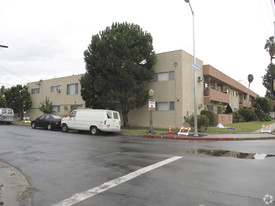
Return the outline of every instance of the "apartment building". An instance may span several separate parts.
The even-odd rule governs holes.
[[[201,70],[196,72],[196,80],[194,78],[194,71],[192,67],[193,56],[182,50],[179,50],[157,54],[158,61],[154,68],[155,74],[152,82],[149,83],[148,89],[154,89],[154,94],[153,98],[156,102],[156,109],[153,113],[153,124],[157,127],[167,127],[168,123],[174,126],[181,126],[184,122],[184,117],[194,113],[194,81],[196,81],[197,96],[197,104],[198,114],[204,109],[213,111],[217,114],[221,114],[226,106],[229,104],[233,111],[237,111],[241,108],[246,107],[250,108],[254,99],[257,97],[257,94],[223,73],[216,69],[210,65],[203,65],[203,61],[198,59],[196,63],[200,66]],[[85,103],[81,97],[79,80],[82,74],[34,82],[27,83],[33,104],[31,109],[27,113],[32,119],[42,114],[39,110],[40,103],[48,97],[52,103],[56,114],[66,116],[69,112],[75,108],[85,108]],[[128,118],[131,126],[148,126],[150,120],[148,104],[141,108],[130,111]]]
[[[39,109],[40,105],[46,100],[46,96],[53,105],[53,109],[57,115],[66,116],[74,109],[79,108],[85,108],[85,103],[81,97],[80,90],[81,86],[79,81],[82,75],[83,74],[77,74],[79,75],[74,75],[66,77],[57,78],[45,80],[40,80],[36,82],[32,82],[27,84],[29,93],[30,93],[32,102],[32,109],[28,110],[26,115],[33,119],[34,119],[43,114]]]

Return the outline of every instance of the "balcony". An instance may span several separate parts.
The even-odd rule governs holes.
[[[210,103],[212,101],[218,102],[225,103],[229,104],[229,95],[219,91],[213,89],[209,89],[209,88],[204,90],[204,103]]]
[[[239,104],[239,108],[251,108],[252,106],[252,102],[247,100],[242,100]]]

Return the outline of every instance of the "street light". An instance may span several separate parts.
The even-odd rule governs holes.
[[[197,97],[196,80],[196,71],[194,68],[194,136],[196,137],[198,136],[197,125]],[[191,5],[189,0],[185,0],[185,2],[189,4],[191,11],[192,15],[193,29],[193,58],[194,58],[193,62],[196,66],[195,48],[195,36],[194,19],[194,12]]]
[[[149,95],[149,102],[150,118],[150,129],[149,133],[153,134],[154,133],[153,128],[153,123],[152,112],[155,108],[155,102],[151,100],[153,100],[154,90],[152,89],[150,89],[148,93]],[[150,104],[153,103],[153,105]]]
[[[8,46],[2,45],[0,45],[0,47],[7,48],[8,48]]]

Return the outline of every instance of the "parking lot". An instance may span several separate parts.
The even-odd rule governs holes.
[[[31,127],[10,125],[0,125],[0,161],[4,161],[19,169],[26,177],[31,186],[29,195],[32,199],[32,205],[38,206],[61,205],[119,205],[206,205],[264,205],[263,198],[266,194],[275,195],[274,157],[268,157],[263,160],[237,158],[233,156],[212,156],[202,151],[209,151],[220,150],[240,153],[265,153],[271,155],[275,154],[274,148],[275,144],[274,140],[218,142],[147,139],[139,137],[124,136],[115,134],[93,136],[86,133],[51,131],[43,129],[31,129]]]

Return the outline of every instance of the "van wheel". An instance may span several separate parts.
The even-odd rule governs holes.
[[[62,132],[67,132],[68,130],[68,126],[65,124],[63,124],[61,130],[62,128]]]
[[[90,131],[92,135],[97,135],[99,131],[97,127],[94,126],[90,128]]]

